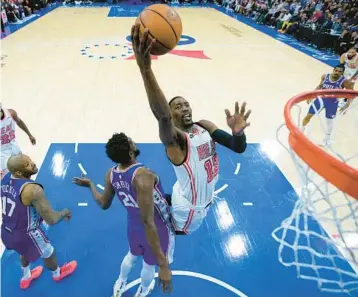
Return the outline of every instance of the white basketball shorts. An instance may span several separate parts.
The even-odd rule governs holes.
[[[12,156],[17,155],[21,153],[21,151],[19,147],[16,142],[16,141],[12,140],[11,144],[6,145],[5,149],[2,145],[1,150],[1,172],[4,172],[2,171],[7,170],[7,163],[8,159]]]
[[[180,187],[178,182],[176,182],[173,187],[172,198],[171,196],[172,210],[172,214],[173,224],[176,231],[181,231],[187,234],[189,234],[195,231],[200,227],[204,220],[208,212],[209,207],[197,209],[193,209],[193,205],[181,194]]]

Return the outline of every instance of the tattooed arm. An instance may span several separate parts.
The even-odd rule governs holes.
[[[21,194],[21,200],[25,206],[33,206],[39,214],[44,220],[48,225],[52,225],[56,224],[65,218],[69,219],[71,214],[70,214],[69,210],[65,209],[58,211],[53,210],[49,202],[46,198],[43,188],[38,184],[27,184],[24,188]]]

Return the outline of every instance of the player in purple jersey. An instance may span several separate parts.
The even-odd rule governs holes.
[[[326,118],[326,135],[321,145],[324,146],[328,146],[330,145],[332,130],[333,132],[333,120],[337,113],[339,102],[338,97],[337,99],[329,98],[319,98],[314,99],[313,103],[310,106],[308,113],[305,117],[302,122],[302,130],[305,130],[305,128],[315,114],[320,112],[325,108]],[[346,79],[343,75],[345,67],[340,64],[333,69],[333,73],[322,75],[320,83],[316,88],[316,90],[325,89],[353,89],[353,83]],[[350,103],[350,100],[343,106],[340,111],[343,112],[347,109]],[[310,99],[307,103],[311,103]]]
[[[135,143],[123,133],[113,135],[106,145],[106,153],[111,160],[119,165],[109,169],[105,177],[105,187],[103,195],[98,192],[95,185],[90,179],[83,177],[72,178],[74,183],[81,186],[89,187],[94,198],[101,208],[105,209],[109,208],[116,193],[127,212],[127,234],[129,242],[129,251],[122,261],[120,274],[113,288],[113,297],[119,297],[124,293],[128,275],[139,256],[143,256],[143,267],[141,271],[141,283],[135,297],[144,297],[149,295],[154,286],[155,266],[159,266],[159,283],[163,282],[163,292],[172,292],[170,264],[172,260],[174,245],[174,231],[171,222],[170,208],[165,198],[165,194],[158,176],[136,161],[139,153]]]
[[[41,265],[30,271],[30,262],[34,262],[41,257],[46,267],[52,271],[54,281],[60,281],[65,277],[73,273],[77,266],[77,262],[73,261],[64,265],[60,268],[57,262],[54,249],[47,237],[41,229],[40,224],[44,221],[49,225],[55,225],[63,219],[67,221],[71,216],[69,209],[64,209],[60,211],[54,211],[47,200],[42,186],[30,179],[32,175],[37,173],[38,169],[34,163],[28,156],[20,154],[9,158],[7,165],[9,172],[1,179],[2,218],[1,233],[2,241],[6,249],[15,251],[20,254],[20,260],[23,272],[23,276],[20,282],[21,289],[27,289],[30,285],[32,281],[40,276],[43,270]]]

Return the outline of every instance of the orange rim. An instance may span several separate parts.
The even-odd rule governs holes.
[[[353,99],[358,96],[358,91],[342,90],[318,90],[316,91],[306,92],[298,95],[289,100],[284,109],[284,115],[286,124],[290,132],[289,135],[289,144],[295,153],[311,168],[319,175],[342,191],[346,193],[354,198],[358,199],[358,171],[349,165],[330,155],[312,142],[302,133],[294,122],[291,116],[291,108],[297,103],[320,96],[327,98],[342,98]]]

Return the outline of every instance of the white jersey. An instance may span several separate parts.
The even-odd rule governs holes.
[[[357,64],[358,54],[357,54],[351,59],[349,59],[347,53],[345,53],[344,56],[344,62],[345,68],[344,75],[347,79],[351,79],[358,69]],[[355,79],[354,80],[355,82]]]
[[[8,109],[2,109],[4,114],[4,117],[1,121],[1,172],[3,173],[4,169],[5,171],[7,167],[7,162],[9,158],[13,155],[19,154],[21,152],[16,142],[15,132],[16,124],[10,113]]]
[[[219,166],[218,157],[216,152],[215,143],[206,129],[194,123],[191,133],[185,133],[187,142],[187,154],[183,164],[179,166],[174,166],[174,168],[180,189],[180,196],[189,202],[193,209],[202,209],[209,205],[212,201],[214,196],[215,186],[218,180]]]
[[[4,113],[4,117],[1,121],[1,152],[8,150],[10,150],[12,146],[12,144],[16,142],[15,132],[16,124],[10,113],[8,109],[2,109],[3,113]]]

